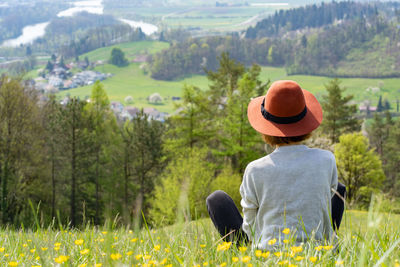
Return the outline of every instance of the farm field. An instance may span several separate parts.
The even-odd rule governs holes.
[[[396,215],[358,211],[346,211],[338,236],[338,245],[336,249],[330,244],[321,244],[314,241],[301,245],[295,245],[291,242],[270,252],[255,250],[250,246],[237,248],[229,243],[223,243],[214,227],[209,219],[203,219],[191,222],[177,224],[163,228],[157,229],[130,230],[126,228],[119,228],[107,223],[103,227],[97,228],[89,226],[82,230],[68,229],[55,230],[42,228],[36,231],[32,230],[20,230],[2,229],[0,237],[0,266],[124,266],[128,264],[134,266],[233,266],[288,266],[375,266],[399,266],[400,249],[398,245],[400,232],[398,225],[400,221],[400,216]],[[290,241],[290,232],[287,236]]]

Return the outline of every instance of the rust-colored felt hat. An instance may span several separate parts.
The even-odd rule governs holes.
[[[270,136],[287,137],[299,136],[307,134],[311,132],[321,124],[323,116],[321,107],[318,101],[313,94],[301,88],[296,82],[288,80],[281,80],[273,83],[270,87],[266,95],[252,99],[248,106],[248,118],[251,125],[256,131]]]

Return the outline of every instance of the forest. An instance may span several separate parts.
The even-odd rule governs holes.
[[[251,27],[245,32],[246,39],[237,33],[233,33],[229,36],[221,37],[187,38],[185,42],[173,42],[171,48],[156,55],[150,59],[152,78],[166,80],[174,80],[188,75],[204,73],[204,68],[215,70],[218,66],[215,58],[224,51],[229,52],[230,56],[248,66],[254,63],[270,66],[284,66],[288,74],[296,74],[319,75],[334,77],[366,77],[370,78],[385,77],[398,77],[400,72],[400,50],[398,44],[400,35],[398,25],[399,20],[398,3],[378,3],[332,2],[327,4],[313,5],[280,12],[260,22],[255,27]]]
[[[218,58],[220,67],[216,71],[208,70],[209,89],[204,91],[193,85],[184,85],[182,100],[176,107],[176,112],[164,123],[150,119],[142,111],[130,121],[118,121],[110,108],[110,103],[101,82],[94,83],[89,101],[72,98],[63,106],[55,97],[40,100],[29,84],[20,79],[3,75],[0,81],[0,139],[1,225],[28,226],[34,224],[34,218],[39,218],[42,226],[68,225],[78,227],[88,224],[100,225],[107,220],[116,220],[116,223],[141,225],[144,217],[148,224],[155,226],[175,223],[177,210],[183,210],[186,220],[206,216],[205,198],[215,189],[221,189],[229,193],[238,205],[240,198],[238,190],[244,169],[248,163],[272,151],[248,123],[246,112],[248,103],[252,97],[265,94],[270,82],[259,81],[260,66],[252,65],[249,69],[224,53]],[[399,169],[400,121],[393,119],[388,111],[377,113],[366,129],[368,138],[361,134],[361,122],[357,114],[356,105],[351,104],[352,96],[346,95],[338,79],[333,79],[326,87],[326,93],[321,100],[324,111],[324,121],[319,130],[314,133],[308,145],[334,151],[339,171],[339,179],[348,187],[348,202],[351,207],[368,208],[372,193],[382,195],[387,203],[384,207],[389,211],[400,212],[399,197]]]

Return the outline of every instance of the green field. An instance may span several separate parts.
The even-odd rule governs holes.
[[[89,226],[82,230],[70,229],[57,230],[42,228],[35,230],[18,230],[4,229],[0,230],[0,266],[97,266],[215,266],[372,266],[399,266],[400,248],[399,230],[400,216],[396,215],[355,211],[346,211],[338,236],[336,250],[329,243],[325,244],[313,241],[300,245],[292,243],[289,232],[287,236],[288,243],[272,251],[253,250],[251,246],[237,248],[229,243],[223,243],[209,218],[190,222],[185,222],[159,229],[130,230],[129,228],[115,228],[110,222],[99,228]]]

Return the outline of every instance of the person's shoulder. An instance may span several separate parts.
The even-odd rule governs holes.
[[[268,166],[269,159],[269,155],[267,155],[265,156],[260,158],[253,161],[248,164],[245,170],[245,173],[252,171],[257,169],[264,168],[267,166]]]
[[[317,148],[309,148],[308,151],[314,156],[323,159],[331,160],[335,160],[335,156],[334,155],[331,151],[323,149]]]

